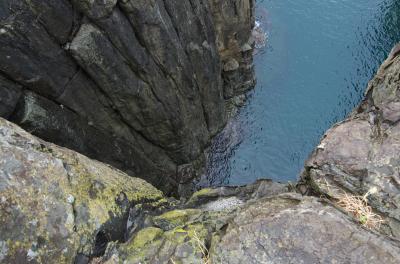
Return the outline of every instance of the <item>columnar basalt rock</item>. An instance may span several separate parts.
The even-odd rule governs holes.
[[[168,193],[176,192],[178,184],[191,181],[204,163],[203,153],[210,141],[225,125],[229,113],[225,105],[226,100],[247,90],[237,88],[232,94],[232,82],[226,83],[226,72],[235,72],[235,85],[250,87],[253,79],[251,68],[251,29],[254,23],[253,1],[208,1],[118,0],[97,1],[81,0],[39,1],[5,0],[0,3],[0,115],[9,119],[42,138],[73,149],[122,169],[130,174],[147,179]],[[239,67],[226,69],[226,62],[235,60]],[[243,68],[249,69],[248,74],[244,74]],[[240,48],[250,46],[245,52]]]

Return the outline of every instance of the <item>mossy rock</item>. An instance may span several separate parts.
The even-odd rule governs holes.
[[[185,210],[177,210],[169,211],[161,215],[154,218],[153,219],[154,224],[159,227],[166,231],[170,230],[175,228],[186,224],[189,220],[199,216],[201,215],[201,210],[195,209],[187,209]]]
[[[158,228],[150,227],[143,229],[136,234],[133,239],[126,243],[119,246],[109,258],[107,263],[125,263],[129,264],[148,263],[203,263],[204,254],[203,252],[208,250],[204,248],[207,243],[208,238],[211,234],[207,227],[200,223],[197,223],[184,226],[177,227],[169,231],[165,232]]]
[[[143,180],[131,177],[109,166],[90,159],[77,153],[40,140],[13,124],[0,118],[0,234],[0,263],[23,263],[31,261],[39,263],[72,263],[78,252],[87,256],[100,253],[105,249],[105,245],[108,241],[119,240],[123,238],[130,207],[135,204],[137,208],[150,211],[168,206],[168,202],[161,192]]]
[[[220,194],[218,190],[219,189],[205,188],[194,193],[190,198],[188,202],[188,204],[192,205],[196,205],[197,204],[203,200],[208,200],[216,198],[218,198]]]

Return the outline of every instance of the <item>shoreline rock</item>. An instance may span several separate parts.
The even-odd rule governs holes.
[[[385,222],[381,227],[381,232],[399,239],[400,235],[400,161],[399,157],[400,149],[400,128],[399,124],[400,116],[400,98],[398,92],[400,81],[398,77],[400,70],[400,57],[398,51],[400,46],[397,44],[379,69],[375,77],[370,81],[366,93],[366,97],[363,101],[347,119],[333,126],[323,137],[322,141],[306,163],[299,186],[302,186],[303,193],[308,191],[303,187],[307,186],[309,191],[324,195],[336,201],[345,193],[359,196],[363,196],[368,193],[368,201],[375,211],[384,218]]]

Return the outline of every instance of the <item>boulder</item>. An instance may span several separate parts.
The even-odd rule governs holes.
[[[399,52],[400,46],[396,46],[368,86],[365,99],[357,109],[345,120],[337,124],[327,131],[319,145],[306,163],[300,186],[306,184],[312,192],[324,195],[335,200],[339,199],[346,193],[358,196],[363,196],[367,194],[368,201],[375,211],[384,218],[385,222],[381,227],[382,232],[400,239],[400,122],[400,95],[398,91],[400,84],[399,74],[400,70],[400,59]]]
[[[364,227],[328,200],[302,196],[293,192],[293,187],[263,179],[251,185],[239,187],[223,187],[199,190],[188,199],[178,202],[169,198],[165,198],[161,192],[143,180],[129,176],[118,170],[70,150],[46,142],[33,136],[10,122],[0,118],[0,263],[208,263],[289,263],[294,261],[304,263],[400,263],[400,241]]]
[[[10,122],[0,118],[0,263],[72,263],[76,259],[84,259],[103,254],[108,242],[125,240],[127,234],[140,223],[140,214],[151,214],[160,211],[170,204],[161,192],[143,180],[131,177],[114,168],[71,151],[40,140]],[[132,208],[136,208],[136,214],[132,214]]]
[[[110,244],[105,255],[101,258],[96,259],[97,263],[127,263],[132,264],[149,263],[282,263],[395,263],[400,261],[400,245],[398,241],[363,227],[329,201],[312,197],[304,197],[295,193],[283,193],[254,199],[241,199],[236,196],[218,198],[204,204],[201,208],[193,208],[174,210],[151,218],[148,226],[136,233],[126,244]],[[211,191],[202,191],[202,196]],[[232,203],[226,203],[227,199],[231,199]],[[236,188],[242,192],[244,188]]]
[[[400,243],[365,229],[358,225],[349,217],[331,205],[317,199],[290,194],[284,194],[276,197],[261,199],[240,211],[234,218],[222,235],[216,237],[213,241],[210,253],[211,262],[236,264],[245,263],[273,263],[277,264],[300,263],[399,263],[400,259],[399,249]]]

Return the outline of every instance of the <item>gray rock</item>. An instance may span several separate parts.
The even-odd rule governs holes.
[[[216,27],[216,38],[218,50],[221,55],[221,59],[225,66],[234,65],[234,67],[228,66],[222,75],[224,83],[224,96],[228,103],[228,109],[232,104],[229,99],[242,94],[255,86],[253,59],[253,53],[254,43],[252,43],[252,30],[255,26],[255,12],[254,14],[255,2],[252,0],[232,0],[228,1],[214,0],[209,0]],[[230,63],[232,59],[236,60],[239,65]]]
[[[213,245],[210,255],[212,263],[290,263],[396,263],[400,262],[399,242],[391,240],[357,226],[350,218],[333,207],[322,203],[314,198],[303,198],[292,195],[282,195],[277,197],[262,199],[240,211],[221,237],[213,241]]]
[[[90,153],[90,157],[95,158],[103,153],[110,153],[102,159],[102,160],[114,166],[134,174],[134,171],[140,171],[146,174],[148,180],[157,181],[158,186],[163,186],[167,189],[173,188],[175,182],[169,177],[159,178],[159,175],[173,175],[174,166],[168,167],[171,162],[166,155],[162,156],[165,160],[158,161],[165,166],[155,164],[147,157],[155,147],[149,144],[145,145],[145,151],[140,145],[134,144],[138,142],[148,143],[138,136],[136,140],[131,143],[122,140],[116,137],[106,134],[104,130],[100,130],[94,125],[97,120],[90,121],[82,117],[75,112],[62,105],[58,105],[51,101],[34,93],[26,91],[21,97],[18,108],[9,119],[21,125],[28,131],[43,135],[43,140],[53,140],[58,142],[62,146],[72,148],[82,153]],[[142,162],[136,162],[136,160],[125,158],[131,156],[135,157]]]
[[[158,211],[169,204],[160,191],[141,179],[130,177],[120,171],[71,151],[40,140],[15,125],[0,118],[0,263],[73,263],[74,259],[83,259],[103,254],[108,242],[124,240],[126,233],[126,223],[130,207],[133,203],[144,213],[150,214]]]
[[[112,243],[103,258],[97,260],[102,263],[221,263],[363,263],[398,263],[400,259],[399,249],[400,243],[380,234],[364,228],[328,201],[310,197],[306,197],[293,193],[285,193],[261,198],[246,200],[226,206],[213,206],[219,203],[224,204],[229,199],[238,199],[238,197],[220,198],[199,209],[172,210],[152,219],[155,226],[149,226],[139,231],[126,243],[117,245]],[[208,190],[202,193],[212,193]]]
[[[13,82],[8,80],[2,76],[0,74],[0,116],[2,116],[6,118],[10,116],[13,113],[17,103],[21,95],[21,87]]]
[[[326,132],[319,146],[306,163],[306,168],[302,177],[304,183],[317,193],[324,194],[334,199],[340,198],[345,192],[362,196],[369,192],[368,198],[371,206],[386,219],[386,223],[382,225],[381,232],[395,237],[400,238],[400,155],[400,127],[399,123],[400,117],[399,113],[400,97],[398,91],[400,81],[398,77],[400,70],[400,58],[397,45],[380,68],[375,77],[369,84],[365,99],[359,107],[344,121],[339,123]]]
[[[142,180],[131,177],[111,167],[89,159],[77,153],[40,140],[13,124],[0,118],[0,234],[0,263],[27,263],[31,262],[84,263],[91,261],[95,263],[203,263],[209,260],[215,263],[289,263],[294,261],[306,263],[398,263],[400,259],[400,242],[379,233],[366,229],[328,201],[288,192],[290,187],[263,179],[249,186],[205,189],[196,193],[186,202],[177,203],[164,197],[161,192]]]
[[[239,67],[239,63],[234,59],[232,58],[230,59],[225,63],[223,68],[225,72],[234,71],[238,69]]]
[[[112,13],[114,8],[117,4],[117,0],[72,0],[73,5],[77,7],[80,11],[86,14],[89,18],[94,19],[100,19],[104,18],[108,16]]]

